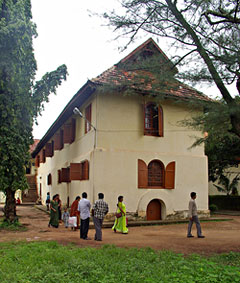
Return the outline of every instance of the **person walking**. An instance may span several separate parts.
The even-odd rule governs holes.
[[[50,201],[50,194],[51,193],[47,192],[46,201],[47,211],[49,211]]]
[[[113,226],[112,229],[115,232],[121,232],[123,234],[127,234],[128,232],[128,228],[126,226],[126,207],[124,203],[123,202],[123,196],[119,196],[118,198],[117,211],[115,221]]]
[[[50,203],[50,220],[48,226],[48,227],[52,226],[53,227],[58,228],[59,224],[59,220],[58,205],[58,195],[55,195],[54,194],[53,199]]]
[[[90,202],[87,198],[87,194],[88,193],[84,192],[82,194],[82,199],[79,201],[78,210],[80,213],[81,222],[80,227],[80,238],[81,238],[85,240],[90,240],[90,238],[88,238],[89,223],[90,217],[90,212],[91,206]]]
[[[59,194],[57,194],[58,198],[58,209],[59,223],[62,223],[62,200],[61,202]]]
[[[77,228],[81,227],[80,226],[80,214],[78,210],[78,207],[80,199],[81,199],[80,196],[77,196],[74,202],[72,203],[70,213],[70,217],[76,217],[77,219]]]
[[[64,209],[64,211],[62,215],[62,219],[64,222],[65,229],[66,228],[70,227],[69,226],[69,217],[70,215],[66,206]]]
[[[195,222],[197,230],[197,234],[198,238],[206,238],[202,234],[200,222],[198,218],[197,211],[197,206],[195,200],[197,196],[195,192],[191,192],[190,197],[191,195],[191,198],[189,202],[189,218],[188,231],[187,236],[188,238],[195,237],[191,234],[191,230],[192,228],[193,222]]]
[[[105,215],[107,214],[109,210],[108,205],[103,199],[104,199],[104,195],[103,193],[99,193],[98,196],[99,199],[94,203],[92,210],[93,219],[96,233],[95,234],[95,238],[93,238],[97,241],[102,241],[102,226]]]

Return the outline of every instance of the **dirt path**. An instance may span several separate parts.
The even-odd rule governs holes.
[[[79,231],[74,232],[70,228],[66,229],[62,225],[57,229],[48,227],[49,216],[44,212],[30,206],[18,206],[17,213],[20,217],[20,221],[29,229],[24,232],[16,232],[0,231],[0,242],[15,241],[47,241],[54,240],[63,244],[74,243],[80,246],[89,246],[98,247],[105,244],[113,244],[120,247],[150,247],[159,250],[171,250],[180,253],[188,254],[192,253],[209,254],[236,251],[240,252],[240,216],[232,216],[226,218],[232,218],[232,221],[216,222],[208,222],[202,223],[203,234],[207,237],[205,239],[191,238],[186,238],[187,224],[179,224],[155,226],[129,227],[129,235],[115,233],[110,229],[103,229],[103,242],[97,242],[93,240],[86,241],[79,238]],[[94,229],[89,229],[89,238],[94,239]],[[192,233],[196,235],[195,226]],[[3,214],[0,211],[0,216]]]

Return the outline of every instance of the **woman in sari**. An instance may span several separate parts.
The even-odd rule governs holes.
[[[126,207],[124,203],[123,202],[123,196],[119,196],[118,198],[117,211],[114,226],[113,224],[112,230],[115,232],[121,232],[123,234],[127,234],[128,232],[128,228],[126,226]],[[116,217],[119,216],[121,217]],[[121,216],[120,214],[121,212]]]
[[[58,204],[59,206],[58,199],[58,195],[54,195],[53,198],[53,199],[50,203],[50,217],[49,226],[48,224],[49,228],[51,226],[57,228],[58,228],[59,224],[59,219]]]

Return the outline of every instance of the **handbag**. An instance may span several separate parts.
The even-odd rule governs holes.
[[[122,212],[117,213],[115,214],[116,218],[118,218],[122,217]]]

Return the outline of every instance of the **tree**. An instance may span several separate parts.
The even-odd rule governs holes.
[[[203,130],[206,134],[202,137],[197,137],[192,147],[196,146],[202,143],[206,144],[205,145],[205,153],[208,157],[208,172],[209,180],[214,182],[221,177],[221,176],[229,167],[236,166],[240,163],[240,140],[238,136],[231,132],[231,122],[229,118],[230,114],[228,104],[222,99],[209,103],[202,103],[203,112],[198,114],[192,115],[192,118],[181,121],[180,124],[195,129],[199,130]],[[192,104],[191,107],[194,113],[195,106],[197,106]]]
[[[218,184],[219,184],[223,185],[221,186],[214,184],[213,185],[217,188],[219,192],[222,192],[227,193],[228,197],[230,194],[234,195],[238,195],[238,183],[240,180],[240,174],[238,174],[234,177],[232,181],[230,181],[230,177],[229,174],[227,175],[222,174],[219,178],[219,180]]]
[[[15,200],[14,195],[16,190],[21,189],[25,189],[28,187],[25,176],[25,165],[29,159],[29,147],[33,142],[32,131],[33,123],[44,108],[44,102],[48,102],[48,94],[56,91],[57,86],[61,84],[62,80],[66,80],[67,71],[65,65],[60,66],[57,70],[46,74],[40,81],[35,82],[35,75],[37,68],[36,62],[34,56],[32,40],[36,35],[36,28],[31,19],[31,0],[0,0],[0,55],[1,59],[0,64],[0,190],[4,192],[6,196],[6,202],[4,211],[6,220],[12,222],[16,220]]]
[[[177,47],[179,52],[185,51],[184,55],[178,55],[173,57],[174,67],[177,66],[187,65],[187,68],[183,68],[183,72],[178,74],[178,78],[187,79],[193,82],[198,82],[205,81],[215,83],[225,103],[225,110],[224,117],[227,113],[227,119],[230,126],[228,132],[233,133],[239,140],[240,136],[240,103],[239,96],[234,96],[240,93],[240,0],[184,0],[180,1],[176,0],[122,0],[121,5],[125,10],[125,14],[119,15],[114,11],[109,14],[105,13],[104,16],[108,21],[110,26],[114,26],[116,31],[121,30],[124,35],[130,37],[129,44],[137,35],[141,30],[159,37],[166,37],[170,39],[173,45]],[[234,82],[236,83],[236,92],[231,94],[226,86]],[[221,118],[222,113],[218,112],[218,117]],[[214,106],[218,107],[219,103]]]

